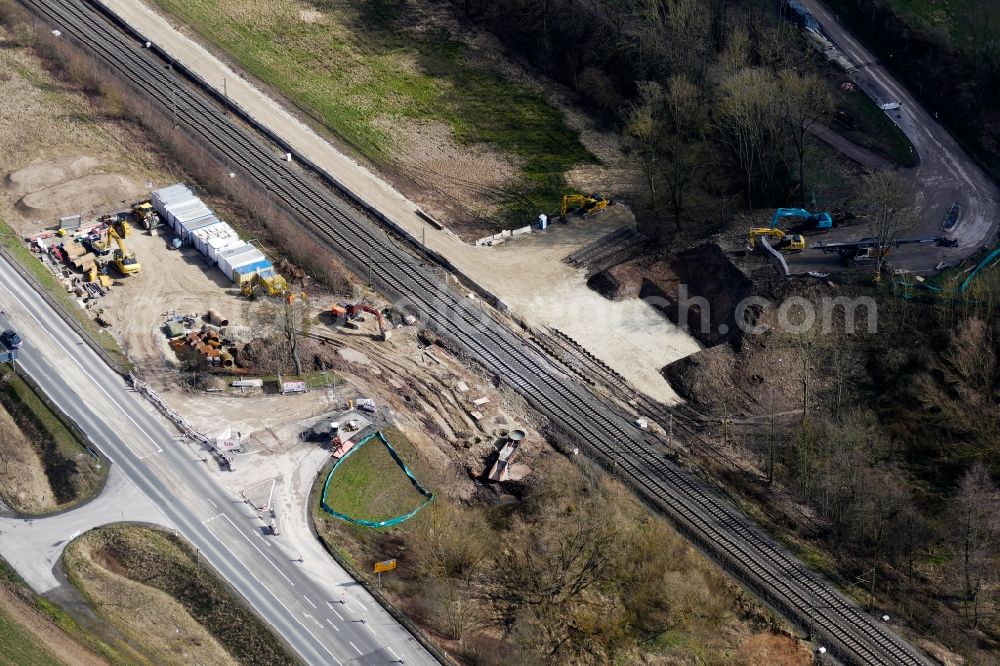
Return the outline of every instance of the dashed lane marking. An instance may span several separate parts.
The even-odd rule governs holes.
[[[296,586],[286,574],[262,551],[245,535],[229,517],[224,515],[224,517],[233,527],[261,556],[266,561],[292,586]]]

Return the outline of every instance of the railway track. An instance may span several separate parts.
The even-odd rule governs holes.
[[[181,126],[245,178],[282,200],[318,238],[363,276],[370,265],[373,286],[397,301],[395,307],[413,312],[425,326],[448,338],[517,392],[605,466],[614,466],[650,502],[662,508],[684,532],[746,585],[803,626],[843,660],[859,664],[926,664],[920,653],[809,570],[758,528],[737,508],[667,459],[661,445],[634,427],[627,416],[612,409],[581,382],[559,370],[545,355],[479,310],[474,303],[444,285],[440,277],[392,239],[376,222],[340,197],[316,175],[279,160],[286,149],[265,143],[264,139],[228,116],[211,96],[181,74],[140,42],[139,36],[118,28],[99,6],[78,0],[22,0],[46,23],[85,50],[134,89],[154,101]]]

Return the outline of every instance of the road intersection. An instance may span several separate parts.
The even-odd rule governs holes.
[[[17,329],[25,340],[17,362],[112,463],[107,485],[99,497],[70,511],[43,519],[0,518],[0,552],[38,593],[51,592],[59,583],[53,571],[65,546],[73,537],[97,525],[123,521],[150,522],[174,529],[200,551],[201,557],[235,588],[308,664],[333,664],[436,663],[428,652],[316,544],[309,553],[292,552],[280,537],[270,536],[254,510],[212,476],[201,453],[186,441],[113,371],[34,290],[8,262],[0,260],[0,301],[6,313],[3,323]]]

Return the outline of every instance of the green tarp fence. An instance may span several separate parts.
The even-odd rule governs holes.
[[[321,498],[321,508],[330,515],[350,523],[370,527],[387,527],[397,525],[413,517],[433,499],[433,494],[424,488],[419,482],[384,435],[379,431],[364,438],[352,448],[334,464],[325,481]],[[424,501],[414,509],[408,513],[381,521],[374,521],[352,517],[339,512],[330,507],[327,502],[327,495],[330,483],[339,466],[371,440],[376,438],[381,441],[393,459],[406,475],[419,493],[425,497]]]

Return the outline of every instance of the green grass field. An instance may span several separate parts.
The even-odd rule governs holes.
[[[881,153],[903,166],[915,166],[915,154],[912,150],[912,145],[899,127],[862,91],[848,92],[835,88],[835,98],[837,105],[849,115],[854,125],[853,130],[837,125],[834,129],[855,143]]]
[[[58,666],[62,663],[50,653],[39,639],[16,622],[13,617],[0,608],[0,664],[15,666]]]
[[[353,518],[375,521],[383,520],[408,513],[424,502],[426,498],[414,487],[410,480],[378,439],[373,438],[352,454],[336,471],[330,482],[326,503],[336,511]],[[386,436],[401,457],[420,480],[419,470],[414,465],[416,454],[409,442],[387,431]]]
[[[517,158],[522,165],[522,181],[515,191],[494,193],[502,211],[499,222],[513,224],[522,221],[527,212],[555,208],[565,185],[562,175],[572,165],[594,160],[559,111],[534,90],[471,61],[467,47],[442,30],[420,30],[419,17],[410,16],[402,3],[395,0],[372,0],[360,3],[323,3],[321,16],[310,3],[222,0],[157,0],[157,5],[194,28],[206,40],[217,45],[253,75],[277,89],[375,164],[393,164],[394,141],[384,127],[395,119],[440,121],[451,127],[459,144],[484,144]]]

